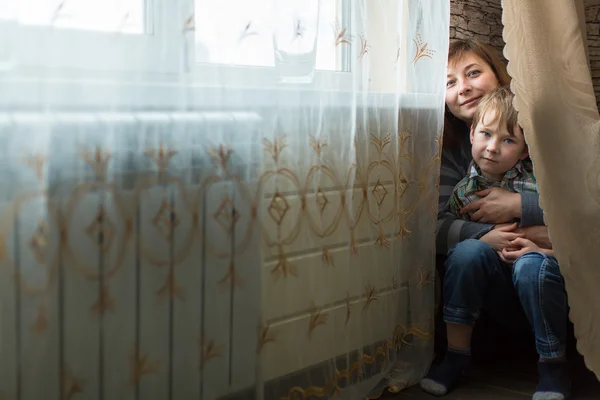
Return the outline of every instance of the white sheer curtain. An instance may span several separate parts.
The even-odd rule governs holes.
[[[398,390],[415,383],[426,372],[432,355],[435,221],[448,40],[449,4],[435,0],[272,0],[184,1],[14,0],[0,3],[0,189],[0,397],[10,399],[207,399],[230,398],[287,399],[376,397],[387,387]]]

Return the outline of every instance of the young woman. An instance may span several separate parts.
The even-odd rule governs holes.
[[[510,83],[505,65],[491,47],[471,40],[459,40],[450,44],[446,99],[446,114],[441,172],[437,241],[437,254],[447,255],[443,287],[444,319],[447,329],[448,348],[446,359],[431,371],[421,382],[422,389],[439,397],[447,394],[457,383],[462,373],[469,364],[472,329],[482,309],[488,311],[492,317],[501,321],[516,321],[515,316],[524,314],[533,330],[539,359],[538,367],[540,378],[533,400],[563,400],[568,398],[570,384],[566,371],[565,351],[567,336],[567,303],[563,277],[554,258],[541,252],[540,248],[551,249],[537,193],[511,193],[498,187],[477,193],[481,199],[468,205],[463,211],[473,213],[471,221],[459,220],[444,212],[453,187],[466,175],[471,158],[469,131],[478,102],[487,92]],[[514,247],[518,243],[517,251],[500,253],[496,249]],[[515,219],[520,219],[520,226],[505,224]],[[511,260],[502,255],[510,254]],[[519,258],[525,251],[530,253]]]

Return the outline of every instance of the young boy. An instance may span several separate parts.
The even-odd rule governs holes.
[[[566,292],[558,264],[550,249],[543,249],[512,231],[517,225],[497,226],[477,240],[467,239],[457,244],[449,251],[444,280],[444,318],[447,327],[448,349],[445,360],[431,371],[420,383],[423,391],[440,396],[446,395],[458,382],[461,375],[470,362],[470,341],[473,327],[481,310],[487,308],[503,319],[514,320],[514,311],[522,308],[533,330],[536,340],[536,348],[540,356],[538,367],[540,378],[533,400],[564,400],[568,398],[570,385],[565,358],[567,311]],[[473,160],[466,176],[455,187],[448,204],[449,211],[459,218],[470,219],[470,215],[460,213],[464,206],[478,199],[476,192],[494,187],[498,187],[514,192],[537,191],[536,182],[528,156],[528,151],[521,128],[517,125],[517,113],[512,106],[513,96],[507,88],[499,88],[488,93],[479,101],[470,132]],[[507,268],[507,263],[514,263],[512,268]]]
[[[507,88],[500,88],[492,91],[482,98],[475,113],[470,133],[473,160],[469,166],[468,175],[461,180],[455,187],[449,201],[449,211],[458,218],[471,220],[472,213],[461,213],[462,208],[480,198],[475,193],[494,187],[498,187],[514,192],[538,192],[530,160],[525,161],[528,157],[528,149],[521,129],[517,123],[517,113],[512,106],[513,96]]]
[[[476,111],[470,133],[473,160],[469,166],[468,173],[455,187],[449,201],[448,208],[450,213],[461,219],[471,220],[472,213],[462,213],[461,210],[467,205],[480,199],[476,193],[486,189],[497,187],[513,192],[537,192],[537,186],[523,133],[517,122],[517,112],[512,105],[513,95],[507,87],[501,87],[490,92],[481,99]],[[510,247],[497,248],[500,257],[506,262],[511,262],[517,257],[525,254],[525,250],[537,251],[548,255],[553,256],[552,250],[539,248],[528,240],[520,239],[511,243]],[[492,247],[498,247],[500,240],[494,235],[487,235],[492,237],[492,243],[488,242]],[[515,228],[511,225],[504,224],[501,230]]]

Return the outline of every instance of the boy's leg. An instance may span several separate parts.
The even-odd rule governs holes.
[[[554,257],[539,253],[528,253],[516,260],[513,267],[512,279],[523,308],[535,335],[536,347],[540,360],[538,367],[540,375],[540,381],[533,399],[538,400],[562,400],[568,398],[570,390],[565,355],[567,339],[568,309],[564,279],[561,274],[557,261]]]
[[[421,382],[422,389],[432,394],[440,396],[444,395],[456,385],[462,373],[470,361],[470,343],[473,325],[477,319],[486,299],[489,295],[489,290],[492,286],[495,292],[513,292],[511,278],[506,266],[498,257],[495,250],[486,243],[478,240],[467,240],[458,244],[451,249],[448,256],[444,280],[444,319],[447,324],[448,350],[445,360],[428,374]]]

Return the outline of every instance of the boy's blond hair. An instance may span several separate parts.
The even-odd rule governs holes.
[[[490,111],[494,111],[495,117],[493,121],[486,121],[489,123],[498,122],[500,126],[505,125],[509,133],[514,137],[514,127],[517,122],[518,113],[512,105],[514,96],[507,87],[500,87],[487,93],[480,101],[475,112],[472,124],[472,128],[474,128],[481,122],[482,118],[489,114]]]

